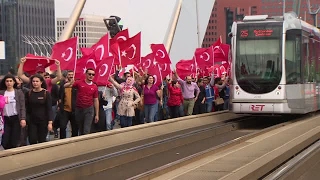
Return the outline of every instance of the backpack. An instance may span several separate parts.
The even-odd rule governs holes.
[[[0,121],[0,134],[3,134],[4,132],[4,118],[3,111],[6,103],[6,99],[5,96],[1,95],[0,96],[0,114],[1,112]]]

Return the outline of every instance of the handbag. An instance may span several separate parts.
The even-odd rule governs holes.
[[[216,107],[218,105],[224,104],[224,102],[223,98],[218,97],[218,98],[215,99],[215,103]]]

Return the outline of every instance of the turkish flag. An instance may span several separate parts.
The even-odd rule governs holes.
[[[155,57],[153,53],[151,53],[145,56],[146,57],[141,57],[141,61],[140,66],[143,70],[149,69],[148,68],[155,64],[154,61]]]
[[[95,76],[93,81],[97,83],[98,86],[103,86],[107,85],[109,76],[110,76],[111,72],[113,68],[114,57],[113,56],[109,56],[98,62],[95,72]]]
[[[81,48],[82,54],[87,55],[88,55],[94,52],[96,57],[96,60],[99,61],[107,57],[109,57],[109,36],[110,35],[106,34],[102,37],[101,37],[99,41],[90,48]]]
[[[158,62],[160,64],[164,63],[171,64],[171,61],[169,56],[164,45],[165,44],[151,44],[151,48],[153,53],[154,53],[156,62]]]
[[[197,77],[202,78],[209,76],[209,73],[207,68],[199,68],[198,70],[199,76]]]
[[[220,35],[220,38],[210,46],[214,47],[219,46],[222,44],[222,40]]]
[[[210,48],[214,50],[214,62],[218,62],[227,61],[229,60],[229,57],[230,45],[226,44],[222,44],[219,46],[217,46],[213,47],[213,46]]]
[[[93,49],[84,47],[82,48],[80,48],[80,50],[83,56],[87,56],[93,53]]]
[[[230,68],[229,63],[224,63],[222,64],[214,64],[216,65],[209,67],[211,68],[208,68],[209,73],[214,73],[214,77],[216,78],[217,77],[221,77],[223,73],[224,74],[227,74],[227,76],[230,71]]]
[[[38,70],[39,71],[45,72],[45,68],[55,63],[55,60],[51,59],[47,57],[37,56],[30,54],[28,54],[24,57],[26,58],[26,62],[25,62],[23,67],[23,71],[26,72],[31,75],[36,74]]]
[[[113,43],[125,41],[129,39],[129,33],[128,29],[124,29],[126,30],[123,30],[118,33],[111,39],[110,40],[110,45],[115,44]]]
[[[68,40],[56,43],[54,45],[52,48],[52,52],[51,59],[56,59],[60,61],[60,66],[61,70],[74,70],[77,56],[77,51],[78,37],[74,37],[69,39]],[[57,69],[55,65],[54,65],[49,68],[53,71]]]
[[[87,56],[83,56],[79,59],[77,61],[75,74],[75,78],[78,79],[84,79],[85,77],[86,70],[89,68],[91,68],[95,70],[97,67],[97,63],[98,63],[95,59],[95,54],[93,53]]]
[[[154,83],[156,86],[160,86],[160,85],[162,82],[162,77],[163,77],[160,71],[160,69],[158,65],[159,64],[152,64],[148,69],[148,74],[152,75],[154,78]]]
[[[172,70],[171,69],[171,64],[167,63],[162,63],[164,64],[158,64],[159,68],[161,72],[162,77],[166,77],[167,75],[171,74]]]
[[[179,76],[181,79],[185,79],[186,76],[190,76],[191,75],[195,76],[196,72],[196,68],[194,59],[190,60],[180,60],[176,65],[176,71]]]
[[[212,66],[214,63],[214,61],[213,52],[211,48],[197,48],[194,55],[197,63],[197,66],[201,68],[204,68]]]
[[[121,53],[120,48],[118,43],[115,43],[111,45],[110,48],[110,53],[115,57],[114,61],[114,65],[120,65]]]
[[[230,65],[227,61],[226,63],[222,63],[220,66],[220,70],[221,74],[226,74],[227,76],[231,75],[229,74],[230,70]]]
[[[124,67],[128,65],[135,65],[140,63],[141,53],[141,32],[138,33],[138,34],[127,40],[126,41],[118,42],[119,46],[120,54],[120,62],[123,68]],[[115,56],[116,58],[118,57],[116,56]]]

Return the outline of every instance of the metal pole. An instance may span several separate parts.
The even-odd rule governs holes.
[[[283,16],[285,14],[286,4],[286,0],[283,0]]]
[[[311,14],[313,18],[313,24],[316,28],[317,26],[317,14],[315,13],[313,14]]]
[[[310,3],[310,0],[307,1],[307,2],[309,13],[313,18],[313,25],[317,27],[317,15],[320,11],[320,7],[316,10],[313,12],[312,11],[312,7]]]
[[[168,34],[167,40],[166,43],[166,49],[168,53],[170,53],[173,40],[176,29],[178,22],[181,10],[182,2],[182,0],[178,0],[177,5],[176,11],[174,16],[170,30]]]
[[[63,30],[61,35],[58,41],[64,41],[68,39],[72,36],[72,34],[80,16],[86,2],[86,0],[78,0],[78,1],[71,14],[66,25]]]
[[[197,22],[197,34],[198,44],[198,48],[202,47],[201,46],[200,37],[199,22],[198,7],[198,0],[194,0],[196,1],[196,16],[197,20],[196,18]]]

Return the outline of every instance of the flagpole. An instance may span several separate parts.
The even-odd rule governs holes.
[[[75,56],[75,61],[74,68],[74,72],[76,72],[77,56]],[[77,36],[77,47],[76,45],[77,48],[77,52],[78,50],[79,38]],[[74,77],[73,78],[74,80]]]
[[[121,51],[120,53],[120,48],[118,44],[118,54],[119,58],[118,56],[119,60],[119,63],[121,68],[124,68],[122,66],[121,53],[120,55]]]
[[[195,69],[196,73],[195,76],[197,73],[197,67],[198,69],[196,59],[195,54],[193,57],[195,64]]]
[[[212,52],[213,58],[213,62],[212,66],[214,66],[215,58],[214,51],[214,47],[212,47]]]
[[[200,27],[199,23],[198,8],[198,0],[195,0],[196,4],[196,14],[197,28],[197,33],[198,47],[199,49],[201,47],[200,36],[200,29],[199,25]]]

